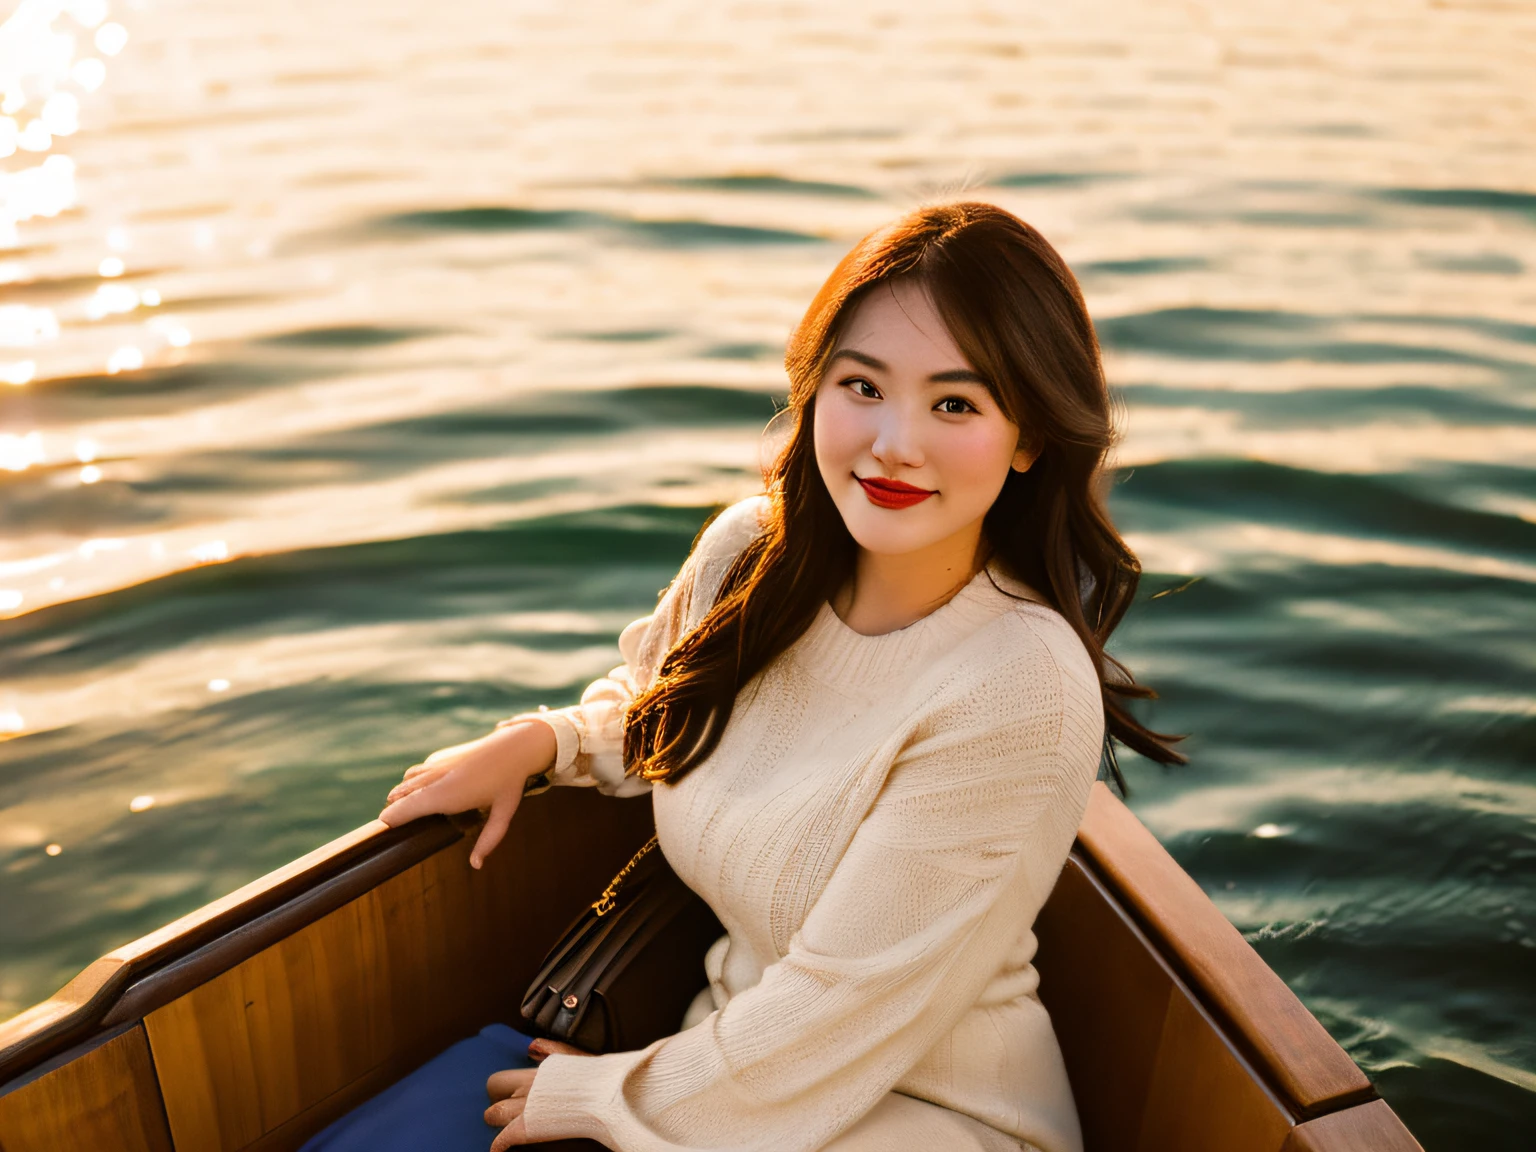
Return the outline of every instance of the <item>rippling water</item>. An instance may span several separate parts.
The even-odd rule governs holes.
[[[1114,511],[1149,572],[1117,651],[1163,693],[1152,722],[1191,734],[1192,767],[1170,774],[1127,755],[1133,807],[1356,1058],[1429,1149],[1522,1147],[1536,1121],[1536,779],[1536,524],[1536,10],[1529,5],[1391,0],[987,5],[287,2],[25,2],[0,32],[0,325],[0,891],[0,1017],[43,997],[94,957],[370,818],[404,766],[534,703],[564,704],[614,662],[618,628],[653,604],[710,508],[756,490],[758,437],[785,386],[779,359],[788,329],[845,246],[922,198],[964,191],[1019,211],[1055,241],[1082,277],[1125,408]]]

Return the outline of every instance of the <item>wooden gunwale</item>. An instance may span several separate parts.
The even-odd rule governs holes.
[[[462,839],[464,822],[434,816],[394,830],[374,821],[95,962],[53,998],[0,1026],[0,1096],[32,1081],[42,1073],[132,1027],[148,1014]],[[1259,1082],[1299,1124],[1377,1100],[1374,1088],[1347,1055],[1135,816],[1101,784],[1096,784],[1072,856],[1187,986],[1193,1001],[1213,1018]]]
[[[1311,1119],[1377,1099],[1376,1090],[1362,1071],[1146,827],[1102,782],[1096,784],[1074,848],[1146,935],[1299,1120]]]
[[[1276,1088],[1275,1079],[1260,1065],[1256,1065],[1227,1027],[1214,1017],[1204,996],[1187,982],[1151,940],[1117,895],[1088,859],[1075,846],[1069,857],[1067,867],[1078,866],[1087,884],[1125,928],[1159,964],[1174,987],[1175,994],[1182,993],[1211,1030],[1229,1047],[1231,1056],[1277,1111],[1293,1126],[1300,1120],[1292,1106]]]
[[[1362,1105],[1341,1110],[1299,1125],[1293,1129],[1281,1152],[1423,1152],[1422,1148],[1385,1101],[1379,1099]]]
[[[10,1083],[62,1053],[88,1042],[102,1032],[131,1022],[197,984],[229,968],[460,839],[464,833],[445,817],[432,817],[395,830],[375,820],[97,960],[48,1000],[0,1025],[0,1095],[16,1086]]]

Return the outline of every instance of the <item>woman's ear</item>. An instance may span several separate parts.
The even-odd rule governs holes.
[[[1035,429],[1028,429],[1021,432],[1016,451],[1010,465],[1012,470],[1023,473],[1030,469],[1042,453],[1044,448],[1043,437]]]

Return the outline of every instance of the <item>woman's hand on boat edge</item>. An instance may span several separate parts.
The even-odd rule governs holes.
[[[429,814],[451,814],[477,809],[489,814],[470,854],[470,864],[478,869],[502,839],[519,804],[527,778],[547,770],[553,763],[556,745],[553,731],[544,723],[532,720],[500,727],[480,739],[434,751],[424,761],[407,769],[401,782],[390,791],[379,819],[392,828]]]
[[[484,1114],[485,1123],[502,1129],[491,1145],[490,1152],[503,1152],[507,1148],[528,1143],[523,1114],[538,1069],[511,1069],[495,1073],[487,1080],[487,1092],[493,1102]],[[529,1049],[529,1056],[536,1061],[553,1054],[588,1056],[592,1054],[558,1041],[541,1038],[533,1041]]]

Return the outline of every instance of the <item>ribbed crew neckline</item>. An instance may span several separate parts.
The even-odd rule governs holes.
[[[847,625],[826,600],[794,647],[795,657],[803,669],[820,679],[856,692],[902,674],[918,661],[960,641],[1018,601],[1012,597],[1023,596],[1040,603],[1032,589],[1007,575],[991,560],[947,602],[911,624],[884,634],[864,635]],[[994,586],[994,582],[1014,595],[1008,595]]]

